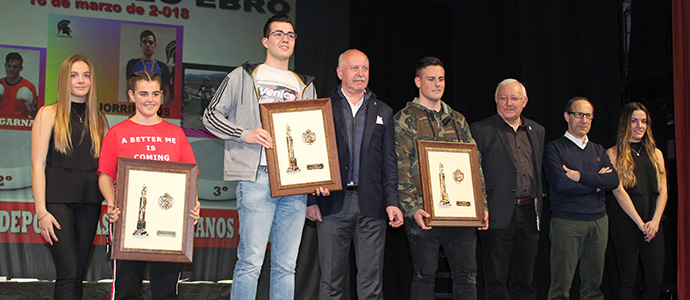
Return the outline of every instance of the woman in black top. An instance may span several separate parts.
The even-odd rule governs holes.
[[[49,244],[56,270],[56,277],[54,299],[81,299],[83,281],[87,262],[96,231],[103,198],[98,187],[97,171],[101,142],[103,137],[108,128],[107,122],[103,114],[98,111],[93,65],[83,55],[72,55],[63,62],[59,72],[57,102],[43,107],[37,113],[32,129],[32,188],[39,228],[42,236]]]
[[[608,211],[610,222],[610,235],[613,244],[619,271],[618,299],[649,299],[658,299],[663,281],[664,253],[663,233],[660,223],[667,201],[666,175],[663,155],[656,145],[652,135],[648,110],[641,103],[633,102],[622,107],[617,135],[617,144],[606,151],[619,174],[620,184],[613,192],[617,202],[611,204]],[[642,263],[644,278],[641,296],[635,288],[638,265],[638,261]]]

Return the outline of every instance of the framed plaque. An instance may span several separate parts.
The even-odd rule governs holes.
[[[113,224],[112,259],[191,263],[193,252],[194,225],[188,214],[195,207],[197,186],[197,165],[189,163],[157,161],[126,158],[118,158],[116,196],[116,205],[121,211],[120,218]]]
[[[323,99],[292,101],[260,104],[262,127],[269,132],[273,140],[273,149],[266,149],[266,153],[272,197],[276,197],[312,193],[316,187],[325,187],[331,191],[342,190],[342,185],[340,173],[332,111],[330,99]]]
[[[424,209],[432,216],[424,219],[427,226],[466,227],[480,227],[484,225],[484,207],[479,158],[476,144],[469,144],[452,142],[430,141],[417,140]]]

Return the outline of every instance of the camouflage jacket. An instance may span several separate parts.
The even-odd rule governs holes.
[[[428,109],[420,104],[417,97],[394,116],[395,128],[395,145],[398,162],[398,190],[401,207],[406,217],[411,217],[418,210],[423,208],[423,202],[420,173],[416,142],[418,140],[447,141],[475,144],[464,116],[446,104],[442,102],[442,111],[438,112]],[[487,210],[483,172],[480,168],[482,189],[484,196],[484,205]]]

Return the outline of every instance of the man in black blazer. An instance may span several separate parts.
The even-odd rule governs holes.
[[[542,202],[542,162],[544,143],[544,127],[520,115],[528,100],[525,87],[516,79],[505,79],[498,85],[495,95],[498,114],[470,125],[470,129],[481,155],[484,173],[491,228],[479,234],[482,245],[482,259],[485,288],[485,299],[536,299],[536,290],[531,286],[539,239],[539,218]]]
[[[397,159],[395,151],[393,113],[390,107],[376,98],[375,94],[368,89],[369,62],[367,56],[359,50],[350,49],[339,56],[337,71],[341,83],[331,96],[343,191],[332,191],[329,196],[308,196],[307,218],[317,221],[317,231],[321,274],[319,299],[342,299],[344,295],[344,285],[348,270],[350,245],[354,240],[357,268],[357,299],[382,299],[382,276],[386,221],[395,228],[403,225],[403,216],[399,207],[397,185]]]

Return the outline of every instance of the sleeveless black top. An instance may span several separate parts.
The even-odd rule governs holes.
[[[658,194],[658,186],[657,182],[656,171],[648,155],[647,149],[640,143],[631,143],[630,146],[634,164],[634,168],[633,172],[637,180],[636,186],[624,189],[629,195],[635,207],[643,221],[646,222],[652,219],[656,206],[656,198]]]
[[[98,167],[98,159],[93,157],[91,153],[91,148],[92,142],[90,134],[85,127],[83,122],[85,118],[86,108],[85,103],[71,103],[72,109],[70,116],[72,150],[68,154],[64,154],[57,151],[54,146],[54,136],[51,135],[51,139],[49,145],[49,149],[46,163],[48,167],[62,168],[85,171],[96,170]]]
[[[101,203],[103,198],[98,187],[98,177],[97,173],[98,159],[93,157],[91,150],[92,140],[90,134],[84,125],[86,109],[86,104],[72,102],[70,116],[72,150],[66,154],[58,152],[54,146],[54,136],[51,135],[46,161],[46,203]]]

